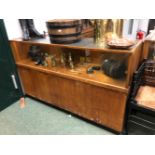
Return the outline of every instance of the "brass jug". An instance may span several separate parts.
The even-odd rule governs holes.
[[[122,37],[123,27],[123,19],[95,19],[94,24],[94,40],[96,43],[101,42],[105,42],[113,38],[117,38],[120,37],[118,38]]]

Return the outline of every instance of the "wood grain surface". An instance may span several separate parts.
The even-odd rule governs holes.
[[[123,130],[124,117],[126,104],[127,95],[124,93],[111,90],[102,87],[96,86],[82,82],[78,80],[69,79],[55,75],[52,75],[31,69],[20,67],[18,67],[20,76],[22,81],[25,92],[29,95],[51,104],[72,112],[78,115],[106,126],[120,132]]]
[[[135,98],[137,102],[140,106],[143,106],[147,108],[151,108],[151,109],[155,110],[155,87],[147,86],[148,85],[144,86],[141,86],[138,91],[136,98]]]
[[[48,38],[38,40],[22,41],[21,39],[17,39],[10,41],[13,53],[18,69],[20,77],[25,93],[31,96],[61,108],[67,110],[80,116],[93,121],[97,123],[113,129],[118,132],[122,132],[123,130],[125,113],[126,103],[128,95],[133,72],[138,68],[139,62],[139,58],[141,54],[141,48],[142,42],[138,42],[135,46],[127,50],[121,50],[111,49],[106,46],[99,47],[93,42],[93,38],[86,38],[79,42],[67,45],[63,44],[51,44]],[[40,46],[43,51],[55,55],[59,58],[61,52],[72,52],[76,58],[82,53],[90,53],[92,62],[82,66],[76,64],[74,70],[57,65],[56,67],[48,66],[49,67],[39,66],[35,65],[31,60],[28,55],[29,49],[31,45],[36,45]],[[116,55],[121,58],[120,54],[121,55],[125,56],[127,62],[125,63],[128,65],[125,78],[120,80],[111,78],[112,77],[107,76],[101,71],[96,71],[92,74],[87,74],[86,71],[87,68],[94,65],[100,65],[102,57],[104,53],[111,55]]]

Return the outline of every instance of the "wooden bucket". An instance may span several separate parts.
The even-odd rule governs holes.
[[[54,43],[71,43],[79,41],[81,39],[82,25],[82,20],[79,20],[70,19],[66,20],[51,20],[46,22],[47,27],[51,42]]]

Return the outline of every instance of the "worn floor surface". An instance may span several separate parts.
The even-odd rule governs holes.
[[[26,104],[25,108],[21,109],[19,103],[19,101],[13,104],[4,110],[0,112],[0,134],[3,135],[110,135],[114,134],[104,129],[78,118],[55,108],[47,106],[48,105],[43,104],[40,102],[30,98],[25,98]]]

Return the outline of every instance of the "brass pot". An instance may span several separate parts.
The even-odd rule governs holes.
[[[111,39],[115,38],[122,37],[123,27],[123,19],[95,19],[94,24],[94,41],[97,42],[105,42]]]

